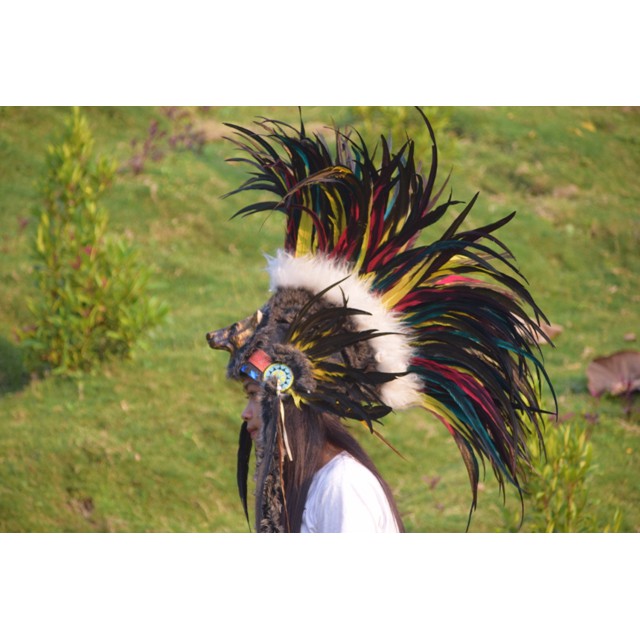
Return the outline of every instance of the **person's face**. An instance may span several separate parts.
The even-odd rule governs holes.
[[[260,393],[260,386],[256,383],[248,379],[243,381],[243,385],[247,399],[247,404],[240,417],[247,423],[247,429],[253,441],[255,441],[259,434],[262,427],[262,420],[261,409],[259,401]]]

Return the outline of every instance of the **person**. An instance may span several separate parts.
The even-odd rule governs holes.
[[[243,381],[249,399],[240,431],[237,458],[238,489],[247,520],[249,459],[255,442],[255,530],[261,532],[403,531],[402,518],[389,488],[349,429],[356,420],[386,442],[376,425],[389,413],[418,405],[440,420],[458,445],[473,490],[469,518],[476,507],[480,461],[488,461],[501,488],[506,480],[521,492],[521,480],[530,456],[526,438],[533,433],[542,441],[542,408],[538,400],[541,379],[549,383],[536,339],[544,316],[528,291],[507,247],[494,235],[514,214],[480,228],[463,227],[477,195],[429,242],[420,237],[427,229],[430,233],[458,201],[438,203],[444,186],[436,191],[437,149],[432,125],[420,111],[432,139],[432,166],[425,176],[416,169],[414,143],[410,139],[394,154],[383,137],[380,163],[374,160],[358,133],[335,132],[335,145],[331,148],[320,135],[307,136],[302,120],[299,129],[269,119],[258,123],[261,132],[231,124],[239,147],[252,167],[251,177],[231,194],[262,191],[269,195],[238,210],[237,217],[279,210],[286,219],[284,248],[268,260],[271,298],[249,317],[205,335],[210,348],[228,351],[227,377]]]

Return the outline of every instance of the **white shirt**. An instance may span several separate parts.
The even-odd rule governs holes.
[[[303,514],[301,528],[301,533],[398,533],[398,527],[382,487],[376,477],[365,467],[348,453],[343,451],[316,472],[311,483]]]

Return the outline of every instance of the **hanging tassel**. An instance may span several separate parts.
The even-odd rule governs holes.
[[[285,418],[283,405],[279,382],[276,387],[277,393],[277,399],[279,416],[277,433],[277,438],[279,454],[279,471],[280,485],[287,532],[291,532],[291,527],[290,523],[286,497],[286,492],[284,484],[284,457],[283,444],[287,455],[292,462],[292,458],[285,427]]]
[[[288,458],[293,463],[293,457],[290,448],[287,435],[285,424],[285,417],[284,408],[280,391],[280,385],[278,381],[277,388],[277,394],[280,416],[280,423],[284,444]]]

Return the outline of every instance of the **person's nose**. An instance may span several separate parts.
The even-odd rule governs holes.
[[[251,407],[249,402],[244,409],[241,415],[242,420],[247,421],[247,422],[251,420],[252,416]]]

